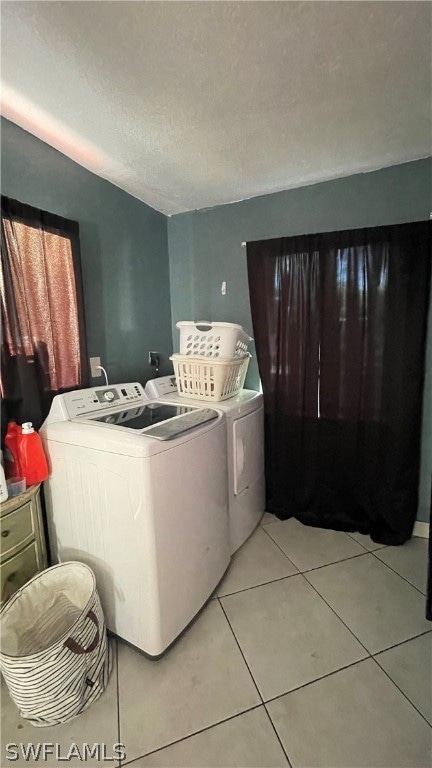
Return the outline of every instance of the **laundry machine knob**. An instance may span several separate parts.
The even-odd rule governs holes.
[[[111,391],[106,391],[104,394],[104,399],[109,402],[111,402],[114,398],[115,396],[113,392]]]

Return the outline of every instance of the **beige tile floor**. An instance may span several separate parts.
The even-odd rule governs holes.
[[[268,768],[280,766],[299,768],[422,768],[431,764],[432,723],[431,700],[432,624],[424,619],[427,540],[414,538],[402,547],[380,547],[364,536],[304,527],[295,520],[281,522],[266,513],[260,526],[236,555],[213,598],[185,634],[161,660],[154,662],[115,639],[116,663],[107,692],[90,710],[67,725],[37,730],[21,719],[2,682],[2,767],[32,764],[6,761],[6,743],[59,742],[63,756],[71,743],[106,743],[109,756],[115,743],[124,743],[127,758],[121,765],[172,767]],[[118,765],[90,759],[86,765]],[[72,760],[61,765],[83,764]]]

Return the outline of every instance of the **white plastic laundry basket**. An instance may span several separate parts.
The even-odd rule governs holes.
[[[243,357],[247,351],[248,344],[252,339],[241,326],[233,323],[201,321],[179,321],[176,325],[180,330],[180,355],[201,356],[216,358],[224,358]]]
[[[196,357],[190,357],[186,355],[174,354],[170,358],[173,362],[178,392],[181,396],[209,401],[221,401],[234,396],[242,389],[246,375],[250,358],[249,353],[241,358],[225,360]]]
[[[47,569],[36,576],[20,589],[3,607],[0,613],[1,648],[0,666],[11,696],[23,717],[36,726],[48,726],[67,722],[79,714],[98,698],[106,688],[111,668],[111,657],[103,613],[96,589],[94,573],[86,565],[76,562],[67,562]]]

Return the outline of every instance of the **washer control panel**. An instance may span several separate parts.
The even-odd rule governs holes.
[[[116,406],[124,406],[145,399],[144,389],[140,383],[136,382],[132,383],[120,384],[113,386],[89,388],[66,393],[62,396],[70,419],[92,412],[99,411]]]

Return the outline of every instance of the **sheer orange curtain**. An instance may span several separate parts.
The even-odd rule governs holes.
[[[3,333],[2,344],[2,394],[9,416],[21,421],[29,419],[39,426],[47,414],[52,398],[57,392],[88,385],[82,289],[79,253],[78,224],[2,197],[2,252],[0,282]]]

